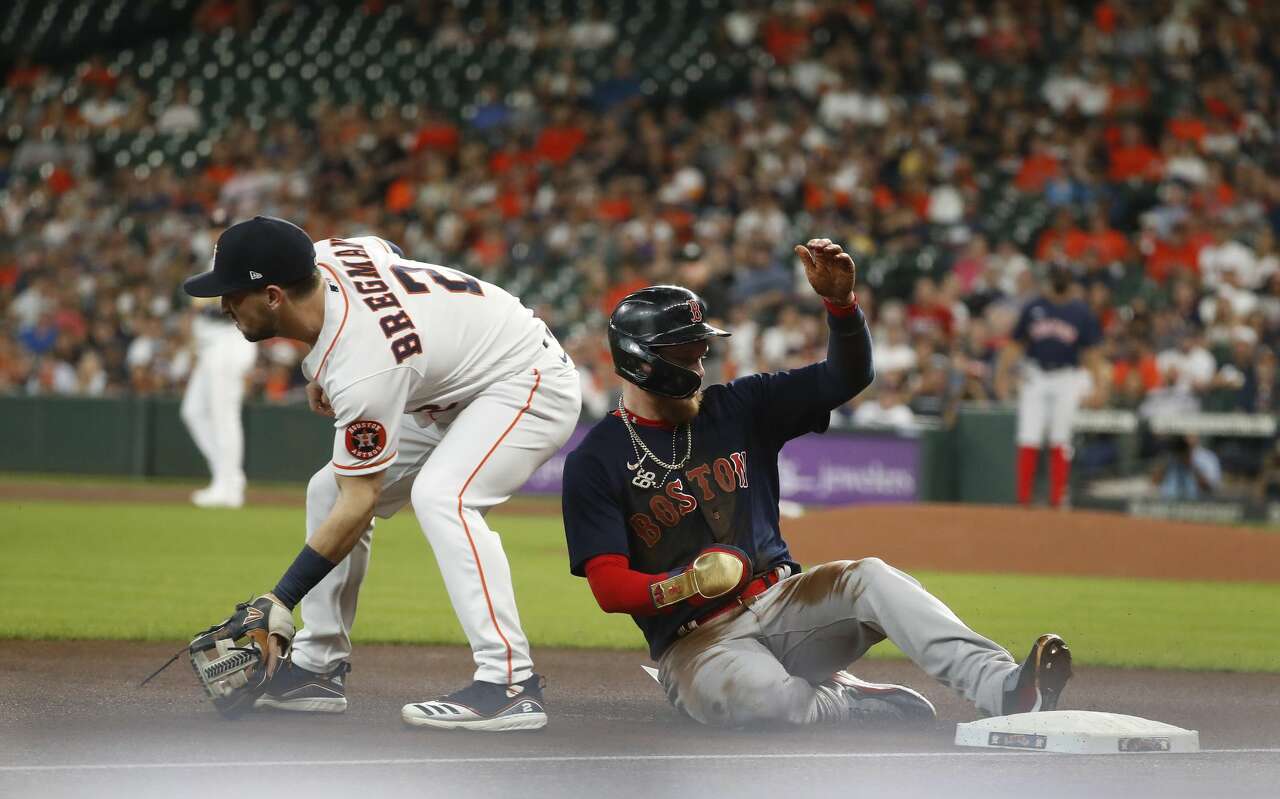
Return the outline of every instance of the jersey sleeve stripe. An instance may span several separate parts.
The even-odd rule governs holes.
[[[348,471],[353,471],[366,470],[386,463],[392,459],[397,455],[397,450],[374,462],[351,466],[335,463],[331,464],[337,469]]]
[[[345,288],[340,280],[334,267],[318,261],[317,265],[330,273],[344,300],[344,308],[342,320],[317,368],[313,379],[318,380],[326,364],[327,360],[343,331],[349,314],[350,304]]]

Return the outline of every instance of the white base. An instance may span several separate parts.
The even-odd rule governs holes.
[[[1017,749],[1077,754],[1185,753],[1200,752],[1198,731],[1188,730],[1160,722],[1128,715],[1092,711],[1066,710],[1001,716],[956,725],[955,745],[986,748]]]

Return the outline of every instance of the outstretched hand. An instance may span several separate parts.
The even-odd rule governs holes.
[[[797,245],[794,250],[804,265],[807,278],[818,295],[834,303],[843,305],[851,302],[856,275],[856,267],[852,258],[840,245],[833,243],[829,238],[810,239],[805,245]]]

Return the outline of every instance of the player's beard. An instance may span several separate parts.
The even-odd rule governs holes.
[[[275,319],[269,317],[260,320],[258,324],[252,324],[241,318],[237,319],[237,325],[244,338],[250,342],[255,343],[277,337],[278,333],[278,326]]]
[[[655,404],[659,412],[659,417],[664,421],[676,424],[682,424],[690,421],[696,417],[700,410],[702,395],[701,389],[691,397],[678,399],[658,396],[654,397]]]
[[[228,316],[234,322],[245,339],[250,342],[255,343],[277,337],[279,333],[279,325],[278,320],[270,311],[265,311],[255,320],[251,320],[245,317],[252,314],[244,306],[238,314]]]
[[[251,331],[241,328],[241,332],[246,340],[253,343],[256,343],[277,337],[278,334],[274,325],[260,327]]]

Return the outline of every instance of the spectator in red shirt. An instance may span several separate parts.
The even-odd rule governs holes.
[[[1139,400],[1144,393],[1161,386],[1161,378],[1155,355],[1148,343],[1135,336],[1120,343],[1115,354],[1112,377],[1113,387],[1123,393],[1132,393],[1136,385],[1141,387],[1138,393]]]
[[[107,66],[101,55],[93,55],[80,69],[80,80],[85,86],[102,87],[109,91],[114,91],[117,81],[117,77]]]
[[[949,339],[952,333],[954,318],[952,312],[942,301],[935,282],[927,276],[921,276],[915,283],[912,303],[908,306],[907,313],[908,326],[914,336],[922,336]]]
[[[416,152],[427,150],[449,154],[456,152],[459,144],[459,131],[455,125],[432,112],[428,110],[423,126],[418,130],[412,150]]]
[[[1176,273],[1198,274],[1198,264],[1199,252],[1205,243],[1204,238],[1190,235],[1187,223],[1181,220],[1173,225],[1170,237],[1157,239],[1146,260],[1145,270],[1148,277],[1163,285],[1170,276]]]
[[[1110,180],[1117,182],[1132,180],[1148,181],[1158,179],[1161,173],[1162,163],[1158,152],[1144,141],[1141,131],[1135,123],[1128,123],[1122,129],[1119,143],[1110,149],[1108,176]]]
[[[1078,259],[1089,244],[1088,235],[1076,224],[1072,211],[1064,207],[1056,213],[1051,227],[1042,232],[1037,241],[1035,253],[1036,259],[1043,262],[1050,260],[1051,253],[1057,248],[1061,249],[1062,254],[1071,259]]]
[[[1207,123],[1200,119],[1188,114],[1168,120],[1167,127],[1168,132],[1177,139],[1183,141],[1188,141],[1199,144],[1208,131]]]
[[[34,64],[29,55],[24,53],[18,56],[6,79],[6,87],[12,91],[32,89],[46,71],[45,67]]]
[[[1130,74],[1112,83],[1109,88],[1108,109],[1109,114],[1136,113],[1146,109],[1150,101],[1149,79],[1145,79],[1136,74]],[[1138,72],[1148,72],[1144,67]],[[1139,66],[1146,67],[1140,61]]]
[[[1036,136],[1033,142],[1031,152],[1022,162],[1014,181],[1017,188],[1027,193],[1041,193],[1047,182],[1059,175],[1061,170],[1058,158],[1052,154],[1046,140]]]
[[[1093,251],[1102,265],[1125,261],[1130,249],[1128,239],[1121,233],[1110,226],[1106,211],[1103,207],[1095,206],[1089,213],[1089,228],[1085,237],[1087,248]]]
[[[585,142],[586,134],[582,127],[575,122],[570,107],[561,105],[554,112],[552,124],[543,130],[539,136],[534,148],[539,157],[556,165],[562,165],[570,160]]]
[[[624,260],[620,265],[618,278],[603,295],[600,305],[601,310],[610,315],[620,301],[630,293],[650,285],[650,282],[637,267],[637,264],[629,260]]]
[[[799,17],[791,14],[776,14],[766,21],[762,27],[761,35],[763,46],[779,65],[787,66],[804,54],[809,45],[809,33],[805,24]]]

